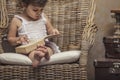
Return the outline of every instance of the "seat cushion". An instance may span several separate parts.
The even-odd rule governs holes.
[[[40,65],[56,64],[61,63],[69,63],[77,61],[79,59],[81,51],[75,50],[71,51],[66,51],[58,53],[55,54],[51,56],[49,61],[44,58],[42,58]],[[26,65],[32,65],[32,61],[30,60],[28,56],[22,54],[14,53],[4,53],[0,54],[0,63],[5,64],[11,64]]]

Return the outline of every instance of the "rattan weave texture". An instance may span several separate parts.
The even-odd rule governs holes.
[[[7,65],[6,67],[6,65],[0,66],[0,80],[76,80],[80,79],[80,75],[79,71],[80,73],[79,65],[77,64],[71,64],[73,65],[65,64],[60,64],[58,65],[52,65],[46,66],[42,66],[38,68],[34,68],[30,66],[21,66],[17,65],[16,67],[16,65],[12,65],[11,67],[11,65]]]
[[[63,64],[58,64],[43,66],[41,66],[37,68],[32,68],[32,66],[20,65],[5,65],[1,64],[0,67],[0,80],[87,80],[87,64],[88,52],[91,47],[93,44],[95,39],[95,35],[97,31],[97,28],[95,24],[94,23],[95,2],[95,0],[48,0],[47,6],[46,6],[44,11],[48,16],[54,27],[58,29],[61,33],[61,36],[52,40],[56,43],[57,43],[61,50],[64,51],[75,49],[81,50],[81,55],[79,61],[73,63]],[[8,18],[9,16],[9,22],[15,13],[16,14],[21,13],[22,9],[20,8],[19,4],[17,4],[19,0],[3,0],[6,1],[6,5],[7,13],[6,11]],[[5,32],[3,32],[7,30],[6,26],[1,28],[0,29],[0,37],[2,37]],[[0,46],[0,52],[2,53],[4,51],[1,45]],[[5,39],[0,39],[0,43],[2,44],[3,43],[2,40],[7,40]],[[7,49],[10,49],[8,48],[10,47],[6,46]]]
[[[89,7],[87,7],[91,4],[89,4],[90,0],[76,0],[78,1],[74,0],[49,0],[49,1],[46,7],[45,8],[44,12],[47,14],[50,19],[52,23],[55,28],[59,29],[59,30],[61,34],[62,35],[58,38],[55,38],[54,40],[58,45],[62,51],[64,51],[74,49],[80,49],[81,37],[80,37],[82,34],[83,28],[85,27],[86,23],[86,18],[88,17]],[[19,13],[22,11],[22,8],[19,8],[21,7],[17,5],[16,1],[19,2],[16,0],[7,0],[7,5],[8,15],[11,21],[11,17],[12,18],[14,14]]]

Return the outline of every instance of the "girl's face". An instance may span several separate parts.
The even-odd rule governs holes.
[[[25,10],[27,11],[25,11],[28,17],[34,20],[38,20],[41,16],[42,10],[43,12],[43,7],[34,6],[30,4],[30,5],[27,6]]]

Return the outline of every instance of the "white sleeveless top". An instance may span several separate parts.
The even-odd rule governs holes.
[[[25,35],[27,36],[29,40],[33,40],[42,39],[46,36],[47,36],[46,23],[46,18],[44,16],[44,12],[43,14],[42,12],[41,17],[39,20],[35,21],[28,21],[22,17],[18,15],[13,16],[21,20],[22,21],[22,25],[18,28],[18,36]],[[59,53],[60,51],[58,46],[54,43],[47,40],[46,43],[47,46],[51,47],[54,51],[55,53]]]
[[[45,18],[43,13],[42,12],[41,18],[39,20],[35,21],[28,21],[22,17],[18,15],[15,15],[15,17],[21,19],[22,20],[22,24],[18,29],[18,33],[19,37],[21,35],[26,35],[27,36],[29,40],[33,40],[40,39],[46,36],[47,35],[46,24],[46,18]]]

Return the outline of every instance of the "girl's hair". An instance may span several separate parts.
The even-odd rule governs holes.
[[[22,3],[26,4],[28,6],[30,4],[34,5],[35,6],[44,7],[46,4],[48,0],[22,0]]]

